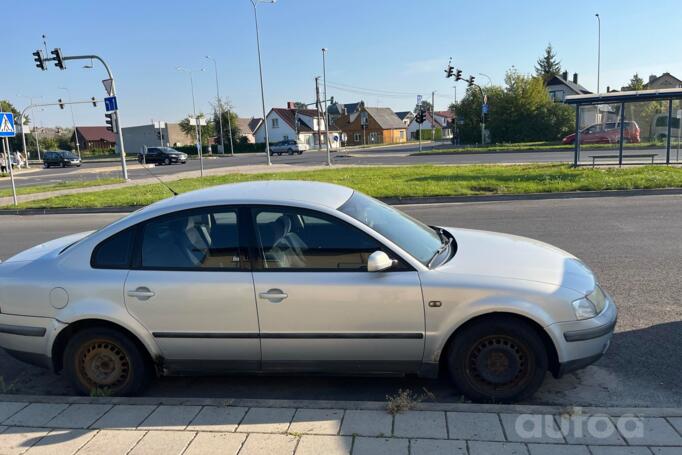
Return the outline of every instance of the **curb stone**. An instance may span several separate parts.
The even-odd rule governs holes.
[[[90,397],[66,396],[24,395],[0,394],[0,402],[24,402],[50,404],[95,404],[118,405],[156,405],[183,406],[225,406],[259,408],[335,409],[356,410],[386,410],[386,402],[366,401],[299,400],[234,399],[230,398],[176,398],[154,397]],[[682,408],[640,407],[580,407],[570,408],[552,405],[518,405],[459,403],[429,403],[423,402],[415,405],[412,410],[422,411],[471,412],[509,414],[553,414],[572,413],[579,408],[582,414],[615,416],[632,415],[643,417],[682,417]]]

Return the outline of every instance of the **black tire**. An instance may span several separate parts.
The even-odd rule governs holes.
[[[153,369],[136,344],[129,337],[114,329],[103,327],[98,327],[84,330],[76,333],[68,342],[64,352],[63,362],[65,374],[78,393],[82,395],[93,395],[99,392],[114,396],[131,396],[140,393],[148,384],[153,375]],[[101,377],[94,377],[97,373]]]
[[[278,156],[282,156],[282,152],[278,152]]]
[[[304,152],[301,150],[297,152],[298,154],[299,155],[300,155]]]
[[[293,155],[294,153],[293,149],[288,149],[288,155]]]
[[[171,163],[171,162],[169,158],[165,158],[164,160],[164,164],[166,165],[170,165]]]
[[[65,168],[66,166],[66,164],[62,162],[61,165],[62,168]]]
[[[481,321],[464,328],[454,339],[446,355],[449,375],[460,392],[474,402],[510,403],[526,399],[533,395],[542,384],[548,367],[548,357],[545,345],[533,326],[520,320],[501,317]]]

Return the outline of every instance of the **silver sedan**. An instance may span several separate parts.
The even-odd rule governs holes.
[[[567,252],[528,238],[480,231],[426,225],[385,204],[346,187],[316,182],[272,181],[219,186],[180,195],[146,207],[94,232],[75,234],[38,245],[0,263],[0,346],[17,358],[65,374],[82,395],[101,390],[114,395],[138,394],[156,375],[250,372],[414,373],[431,378],[444,370],[461,393],[475,401],[509,402],[528,398],[540,387],[548,370],[556,376],[591,364],[607,351],[616,321],[617,308],[586,265]]]

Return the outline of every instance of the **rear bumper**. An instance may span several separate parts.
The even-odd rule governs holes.
[[[51,368],[51,350],[52,342],[61,329],[67,325],[50,318],[35,317],[0,314],[0,347],[4,349],[12,356],[22,361],[43,367]]]

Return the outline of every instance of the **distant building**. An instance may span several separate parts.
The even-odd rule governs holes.
[[[107,130],[105,126],[77,126],[75,132],[78,136],[79,145],[81,150],[114,148],[116,146],[117,134]]]
[[[437,137],[439,136],[444,139],[450,139],[452,136],[452,123],[455,116],[449,111],[435,111],[433,117],[429,111],[425,111],[426,120],[421,126],[422,132],[425,130],[431,130],[435,127]],[[419,124],[413,119],[408,126],[407,132],[410,139],[418,139]]]
[[[401,120],[406,127],[407,127],[415,116],[413,112],[411,111],[401,111],[399,112],[395,112],[396,116]]]
[[[568,72],[564,71],[561,76],[554,76],[546,81],[545,85],[551,99],[556,102],[563,102],[566,96],[573,95],[590,94],[591,92],[578,83],[578,74],[574,72],[572,80],[568,81]]]
[[[126,153],[131,154],[136,154],[143,151],[145,147],[152,147],[165,146],[170,147],[192,145],[196,142],[193,137],[185,134],[177,123],[165,123],[165,128],[158,129],[151,124],[128,127],[122,129]]]
[[[266,117],[270,144],[284,140],[295,140],[308,144],[311,148],[319,146],[318,134],[321,137],[321,146],[325,148],[326,127],[323,114],[321,112],[318,120],[318,111],[313,109],[297,109],[294,102],[289,102],[287,108],[272,108]],[[339,129],[331,128],[329,132],[331,149],[339,149],[341,140]],[[255,143],[265,143],[264,121],[260,123],[254,132]]]
[[[250,118],[237,118],[237,126],[239,130],[241,137],[244,137],[247,143],[255,143],[255,132],[261,124],[264,119],[252,117]],[[241,138],[235,138],[238,140]]]
[[[341,130],[345,136],[345,145],[387,144],[406,143],[407,139],[406,127],[402,120],[389,108],[373,107],[366,107],[362,102],[354,113],[341,115],[335,122],[335,126]]]
[[[644,88],[648,90],[660,89],[673,88],[682,88],[682,81],[668,72],[665,72],[659,76],[654,75],[650,75],[648,82],[644,84]]]
[[[329,116],[330,124],[333,128],[337,119],[343,115],[350,115],[355,113],[359,108],[363,102],[361,101],[359,102],[343,104],[337,102],[333,102],[328,106],[327,111]]]

